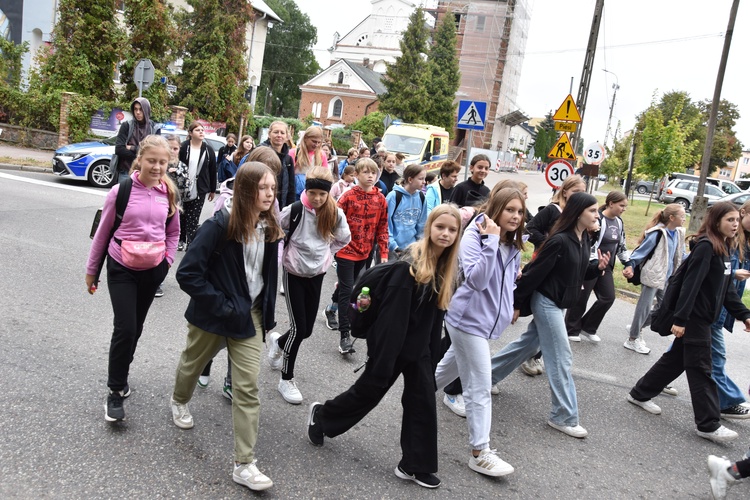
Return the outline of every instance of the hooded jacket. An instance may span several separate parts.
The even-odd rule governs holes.
[[[294,165],[292,157],[289,155],[290,147],[286,144],[282,145],[281,151],[276,151],[271,144],[269,138],[260,145],[269,147],[275,151],[281,163],[282,169],[277,175],[277,197],[280,207],[283,208],[294,203],[295,199],[294,184]]]
[[[121,172],[129,172],[133,161],[137,155],[140,142],[139,135],[134,128],[133,132],[130,128],[138,126],[134,118],[120,125],[115,145],[115,153],[118,157],[117,169]],[[136,103],[140,104],[144,114],[144,119],[141,125],[143,137],[153,134],[159,133],[154,123],[150,118],[151,108],[150,103],[147,98],[138,97],[131,103],[130,110],[134,116],[134,107]],[[132,150],[127,148],[128,145],[136,147]]]
[[[200,158],[203,162],[198,164],[198,172],[196,176],[197,190],[198,197],[215,192],[217,180],[216,159],[213,149],[203,140],[200,150]],[[180,161],[187,165],[189,164],[189,159],[191,151],[191,140],[189,138],[181,144],[178,157]]]
[[[225,207],[203,223],[198,230],[179,266],[176,277],[181,289],[191,297],[184,316],[188,322],[208,332],[222,336],[236,338],[247,338],[255,336],[256,330],[251,313],[253,307],[247,279],[243,243],[227,239],[229,213]],[[264,334],[275,326],[275,307],[278,265],[278,242],[264,242],[263,259],[261,269],[263,284],[258,300],[261,307]]]
[[[423,234],[428,212],[424,201],[424,195],[418,191],[411,194],[402,187],[397,185],[392,192],[386,196],[388,215],[389,251],[404,250],[412,243],[416,242]],[[402,193],[401,201],[396,208],[396,193]]]

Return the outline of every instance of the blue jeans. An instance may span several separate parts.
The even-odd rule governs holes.
[[[576,390],[572,375],[572,355],[566,329],[563,312],[553,301],[538,292],[534,292],[531,298],[531,307],[533,318],[526,332],[513,342],[507,345],[492,357],[492,383],[495,384],[502,380],[525,361],[534,356],[540,348],[545,360],[545,369],[551,389],[551,403],[550,420],[557,425],[576,426],[579,422]]]
[[[725,370],[726,356],[726,351],[722,326],[725,320],[727,313],[726,309],[722,309],[719,319],[711,326],[711,349],[712,377],[716,383],[718,391],[720,409],[725,409],[738,404],[745,402],[745,398],[741,390],[734,381],[730,379]]]

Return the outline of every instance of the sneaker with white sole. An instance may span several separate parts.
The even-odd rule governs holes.
[[[278,386],[278,391],[282,396],[288,403],[297,405],[302,403],[303,399],[301,394],[296,385],[295,379],[288,380],[280,379]]]
[[[721,418],[730,419],[746,419],[750,418],[750,409],[744,406],[738,404],[721,410],[720,414]]]
[[[668,385],[663,388],[661,392],[668,395],[674,396],[678,396],[678,390],[674,387],[670,385]]]
[[[208,385],[210,381],[210,376],[206,375],[201,375],[199,377],[197,385],[201,388],[206,388]]]
[[[601,342],[601,337],[600,337],[595,333],[591,333],[583,331],[581,331],[581,336],[585,339],[589,341],[594,343],[598,343]]]
[[[499,383],[492,385],[491,390],[491,395],[498,395],[500,394],[500,390]]]
[[[112,391],[108,394],[107,401],[105,404],[105,420],[109,422],[121,421],[125,419],[124,405],[123,403],[125,390],[121,391]],[[129,396],[129,388],[126,387]]]
[[[632,404],[640,407],[651,414],[658,415],[662,412],[661,408],[650,400],[640,401],[634,398],[628,393],[625,399]]]
[[[568,335],[568,340],[571,342],[581,342],[581,338],[580,335]]]
[[[327,307],[324,310],[324,315],[326,319],[326,325],[328,329],[333,330],[338,330],[339,326],[337,315],[337,311],[331,310]]]
[[[546,423],[551,427],[563,433],[573,437],[581,439],[586,437],[588,434],[587,430],[580,425],[572,426],[559,425],[550,420]]]
[[[421,486],[426,488],[433,489],[439,487],[441,483],[440,479],[435,474],[429,473],[410,473],[405,471],[401,466],[397,466],[394,471],[396,476],[402,479],[412,481]]]
[[[270,367],[274,370],[281,370],[283,361],[282,356],[282,351],[278,343],[278,339],[280,338],[281,334],[277,332],[270,332],[268,339],[268,347],[267,360]]]
[[[244,486],[245,486],[254,491],[262,491],[272,487],[273,484],[272,480],[258,470],[256,459],[251,463],[235,464],[233,475],[233,481]]]
[[[522,363],[520,366],[522,372],[527,375],[532,377],[541,374],[537,370],[536,361],[534,358],[530,358]]]
[[[725,499],[729,488],[738,482],[728,471],[728,468],[732,466],[732,463],[724,457],[709,455],[707,461],[707,465],[710,476],[710,482],[712,497],[717,500]]]
[[[622,346],[637,353],[644,354],[650,354],[651,349],[646,346],[644,341],[640,338],[635,339],[630,339],[626,340]]]
[[[224,397],[231,401],[233,400],[233,392],[231,381],[229,381],[226,377],[224,383],[222,390],[222,393]]]
[[[452,412],[461,417],[466,417],[466,413],[465,404],[462,394],[454,395],[444,394],[443,402]]]
[[[721,426],[713,432],[707,432],[696,430],[696,432],[699,436],[712,441],[719,443],[723,442],[732,441],[738,437],[738,433],[723,426]]]
[[[544,365],[543,360],[540,356],[540,358],[533,358],[533,363],[536,368],[536,371],[538,375],[540,375],[544,373]]]
[[[181,404],[172,399],[171,399],[170,403],[174,424],[181,429],[191,429],[194,425],[193,418],[190,412],[187,404]]]
[[[501,459],[496,453],[495,449],[486,448],[482,450],[476,458],[471,454],[468,464],[469,468],[479,473],[490,476],[495,477],[505,476],[514,472],[514,468],[509,464]]]
[[[307,436],[309,441],[316,446],[323,446],[325,435],[319,418],[317,414],[319,409],[324,405],[318,402],[312,402],[309,408],[307,423]]]

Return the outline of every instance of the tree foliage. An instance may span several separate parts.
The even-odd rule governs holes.
[[[552,119],[552,112],[551,110],[537,128],[537,133],[534,145],[534,153],[536,157],[541,158],[543,162],[548,162],[547,154],[552,148],[557,140],[557,133],[554,129],[554,122]]]
[[[423,8],[418,7],[410,16],[408,25],[402,36],[400,47],[402,54],[393,64],[389,65],[383,80],[386,91],[380,98],[379,110],[400,118],[407,122],[417,123],[425,120],[425,112],[430,109],[430,96],[428,92],[428,70],[425,55],[427,48],[428,29],[425,23]]]
[[[18,45],[4,38],[0,37],[0,86],[7,86],[14,89],[19,88],[21,79],[22,63],[22,59],[29,49],[28,41]]]
[[[615,138],[612,149],[608,148],[607,155],[601,166],[600,172],[604,174],[615,184],[626,177],[629,166],[629,156],[632,140],[632,135],[626,135],[618,140]]]
[[[297,116],[301,94],[299,86],[320,72],[321,69],[314,56],[312,48],[317,42],[317,28],[313,26],[307,14],[301,12],[293,0],[268,0],[268,4],[284,22],[274,24],[267,34],[262,74],[258,95],[258,109],[263,109],[265,114],[274,114],[280,116]]]
[[[428,123],[442,127],[451,132],[455,126],[456,114],[455,95],[459,89],[461,78],[458,58],[456,52],[456,44],[457,40],[453,13],[449,11],[438,25],[428,57],[427,63],[429,78],[427,84],[427,88],[429,99],[429,107],[424,116]]]
[[[144,97],[148,98],[152,107],[152,116],[161,121],[169,116],[168,107],[169,98],[165,86],[157,82],[163,75],[172,81],[172,74],[169,67],[178,57],[184,42],[184,35],[177,27],[173,7],[164,0],[125,0],[124,5],[124,21],[128,34],[128,40],[123,60],[120,66],[120,81],[125,85],[124,94],[125,100],[129,101],[138,95],[138,90],[133,79],[134,71],[139,59],[149,58],[154,66],[156,83],[143,92]]]
[[[709,175],[717,169],[725,167],[728,162],[738,159],[742,152],[743,145],[738,139],[733,129],[740,116],[737,106],[723,98],[719,104],[709,164]],[[707,99],[697,104],[701,114],[703,126],[698,128],[699,133],[697,138],[701,145],[705,145],[707,134],[707,129],[712,101]]]
[[[43,93],[55,89],[79,93],[85,96],[95,96],[102,99],[111,100],[115,98],[113,74],[125,44],[125,36],[115,17],[115,3],[111,0],[60,0],[58,4],[58,18],[51,35],[51,44],[54,50],[41,50],[40,57],[39,83]]]
[[[186,43],[182,71],[177,80],[178,84],[177,99],[181,104],[203,119],[236,122],[247,107],[243,96],[246,85],[247,71],[245,56],[245,41],[247,25],[252,19],[252,8],[247,0],[188,0],[188,4],[194,9],[185,15],[185,22],[189,35]]]

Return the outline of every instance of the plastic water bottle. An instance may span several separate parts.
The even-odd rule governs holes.
[[[370,307],[371,303],[370,289],[367,287],[363,287],[360,293],[357,297],[357,308],[358,312],[362,313],[366,311]]]

